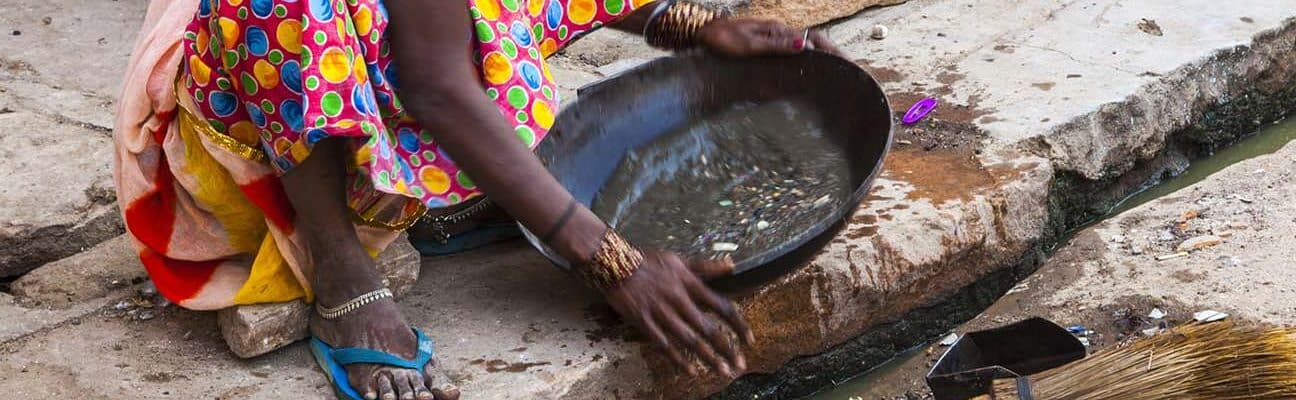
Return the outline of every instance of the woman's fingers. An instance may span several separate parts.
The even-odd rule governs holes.
[[[695,375],[698,373],[692,363],[686,361],[686,360],[677,348],[673,347],[660,327],[655,321],[655,316],[649,315],[644,317],[640,324],[642,329],[656,346],[666,352],[668,356],[676,365],[685,370],[691,375]]]
[[[737,373],[741,373],[746,367],[745,360],[730,340],[725,330],[721,329],[699,309],[697,303],[703,303],[702,299],[691,294],[676,304],[677,310],[689,325],[723,355],[728,364],[735,368]],[[692,287],[701,286],[701,282],[696,281],[686,284]]]
[[[690,270],[701,279],[705,281],[712,280],[731,275],[734,269],[734,264],[732,258],[726,256],[723,258],[717,259],[695,260],[688,264]]]
[[[743,24],[742,35],[749,55],[774,54],[788,55],[800,52],[804,48],[804,43],[798,44],[796,40],[800,39],[791,29],[779,22],[773,21],[748,21]]]
[[[659,322],[669,330],[678,343],[689,349],[709,364],[717,371],[729,377],[734,377],[732,369],[725,360],[718,355],[708,340],[703,339],[682,317],[674,307],[659,307],[656,316]]]
[[[816,49],[841,57],[845,57],[841,49],[836,46],[822,31],[812,30],[809,34],[810,40]]]
[[[700,282],[695,285],[690,286],[689,290],[691,295],[699,302],[721,317],[732,330],[739,335],[745,343],[749,345],[754,342],[754,335],[743,317],[733,303]]]

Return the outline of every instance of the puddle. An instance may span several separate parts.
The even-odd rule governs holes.
[[[806,398],[811,400],[828,399],[838,399],[842,400],[859,399],[871,400],[881,398],[889,398],[909,389],[909,382],[897,382],[893,379],[888,380],[893,374],[902,370],[909,370],[908,366],[913,363],[923,363],[925,359],[925,350],[930,346],[922,345],[908,350],[870,370],[839,385],[822,391]]]
[[[1223,149],[1208,157],[1194,161],[1180,174],[1137,192],[1122,200],[1107,214],[1099,220],[1127,211],[1147,202],[1167,195],[1196,183],[1233,164],[1262,155],[1274,153],[1288,143],[1296,139],[1296,117],[1290,117],[1262,129],[1251,136]]]
[[[1125,198],[1094,223],[1101,221],[1194,184],[1233,164],[1259,156],[1273,153],[1296,139],[1296,117],[1290,117],[1262,129],[1252,135],[1205,158],[1194,161],[1180,174],[1144,188]],[[926,371],[924,360],[924,350],[930,347],[929,343],[904,352],[865,373],[805,398],[809,400],[839,400],[891,398],[903,395],[910,387],[910,381],[922,378],[913,374]],[[1075,230],[1083,229],[1092,224],[1087,224]],[[940,352],[946,348],[937,348]]]

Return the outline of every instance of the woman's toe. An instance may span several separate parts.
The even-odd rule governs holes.
[[[393,372],[395,379],[395,386],[399,400],[414,400],[414,389],[411,381],[409,371],[403,370]]]
[[[397,400],[390,374],[386,373],[380,373],[378,379],[378,391],[381,400]]]
[[[460,400],[460,392],[456,385],[446,384],[441,387],[435,388],[432,389],[436,400]]]

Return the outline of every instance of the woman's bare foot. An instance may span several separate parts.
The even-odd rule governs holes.
[[[417,338],[392,300],[385,299],[367,305],[349,314],[330,320],[314,315],[310,326],[312,334],[334,348],[351,347],[371,349],[385,352],[407,359],[413,359],[417,352]],[[453,400],[459,398],[459,391],[446,378],[433,359],[426,365],[421,373],[415,370],[370,364],[354,364],[345,367],[350,385],[366,399],[400,400]]]
[[[294,225],[304,242],[316,302],[327,307],[335,307],[383,286],[373,260],[364,249],[350,221],[350,211],[345,201],[343,161],[346,157],[345,142],[339,139],[327,139],[316,144],[315,149],[307,160],[282,177],[283,186],[296,213]],[[316,314],[310,326],[313,335],[335,348],[362,348],[385,352],[407,359],[413,359],[417,353],[417,338],[391,298],[370,303],[334,319],[326,319]],[[345,367],[351,387],[365,399],[402,400],[454,400],[459,398],[459,392],[437,368],[435,361],[430,361],[422,371],[370,364],[356,364]]]

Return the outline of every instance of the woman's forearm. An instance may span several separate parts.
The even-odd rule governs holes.
[[[438,143],[490,198],[538,236],[554,231],[549,244],[569,260],[582,260],[594,252],[605,230],[604,223],[580,204],[562,226],[556,226],[574,200],[569,193],[548,171],[534,154],[523,144],[480,88],[460,90],[456,93],[414,97],[406,106],[425,127],[433,132]]]
[[[386,3],[392,19],[388,29],[399,76],[399,96],[407,111],[432,134],[437,143],[492,201],[502,207],[531,231],[539,235],[554,232],[548,244],[569,260],[584,260],[596,251],[607,226],[582,205],[558,228],[559,221],[573,201],[571,196],[518,137],[497,107],[485,94],[480,75],[471,58],[472,44],[463,33],[472,31],[467,10],[463,3],[434,0],[392,0]]]

